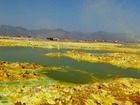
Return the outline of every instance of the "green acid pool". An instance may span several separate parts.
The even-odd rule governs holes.
[[[64,66],[65,67],[60,70],[55,71],[49,70],[43,70],[38,73],[40,73],[53,80],[58,80],[56,81],[64,82],[80,84],[88,83],[92,81],[104,80],[113,79],[119,77],[123,77],[140,78],[140,70],[129,68],[126,69],[111,65],[112,64],[98,63],[93,63],[81,61],[77,61],[67,57],[56,58],[52,57],[45,56],[45,54],[52,52],[65,52],[69,50],[67,49],[59,49],[61,50],[55,49],[43,49],[39,48],[21,47],[0,47],[0,61],[19,62],[23,62],[36,63],[42,65],[60,66]],[[106,53],[104,52],[96,51],[92,50],[81,50],[83,51],[93,53]]]

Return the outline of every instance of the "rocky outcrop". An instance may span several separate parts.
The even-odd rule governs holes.
[[[16,103],[20,103],[20,105],[44,105],[139,105],[140,103],[140,99],[139,101],[140,95],[140,81],[139,79],[125,78],[120,78],[109,82],[97,83],[88,84],[84,85],[76,85],[72,86],[55,84],[53,85],[46,86],[26,87],[21,87],[22,91],[23,90],[20,94],[23,94],[23,96],[20,96],[15,99],[15,105],[19,105]],[[16,92],[14,93],[12,93],[12,95],[16,94]]]
[[[128,68],[133,68],[140,69],[140,56],[139,54],[129,53],[131,54],[127,53],[111,53],[95,54],[87,53],[74,50],[70,50],[72,51],[67,51],[66,53],[62,53],[58,52],[54,53],[50,53],[46,54],[47,56],[54,57],[59,57],[64,56],[69,57],[76,60],[81,61],[94,62],[92,63],[97,62],[108,63],[119,67]]]
[[[12,62],[6,62],[2,61],[4,62],[0,62],[0,81],[15,80],[31,79],[39,79],[39,76],[36,75],[34,71],[26,71],[29,69],[35,70],[36,69],[42,66],[32,63],[33,64],[28,63]]]

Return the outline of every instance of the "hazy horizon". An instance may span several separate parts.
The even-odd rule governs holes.
[[[136,33],[136,34],[140,33],[139,27],[140,23],[139,19],[140,17],[140,12],[139,14],[140,6],[140,1],[138,0],[132,1],[134,0],[16,0],[12,1],[4,0],[0,0],[1,1],[0,6],[0,25],[20,26],[30,30],[33,29],[54,29],[61,28],[68,31],[89,32],[93,32],[102,31],[116,33]]]
[[[36,30],[43,30],[41,29],[46,30],[58,30],[56,29],[60,30],[58,29],[69,32],[74,32],[87,33],[91,33],[102,32],[116,34],[120,34],[118,33],[123,34],[134,34],[139,35],[139,33],[135,33],[123,32],[114,32],[104,31],[100,30],[92,32],[82,31],[76,31],[70,30],[66,30],[62,28],[57,27],[55,28],[42,28],[30,29],[26,28],[28,27],[19,26],[5,25],[1,25],[0,23],[0,26],[8,26],[16,28],[19,27],[23,28],[29,31]]]

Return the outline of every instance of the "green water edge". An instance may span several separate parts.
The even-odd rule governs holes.
[[[0,59],[4,61],[15,62],[22,62],[35,63],[41,65],[53,66],[62,67],[62,66],[65,67],[60,70],[51,70],[45,69],[40,72],[40,74],[42,74],[48,78],[50,78],[53,80],[63,82],[74,83],[78,84],[78,80],[79,82],[79,84],[89,83],[91,81],[107,80],[113,78],[121,77],[140,78],[140,70],[135,69],[131,68],[123,68],[115,66],[110,64],[104,63],[94,63],[82,61],[77,61],[73,59],[67,57],[63,57],[57,58],[45,56],[46,53],[58,52],[65,53],[65,52],[70,50],[66,49],[45,49],[39,48],[21,47],[0,47]],[[78,50],[84,52],[88,52],[96,54],[103,54],[105,53],[110,54],[107,52],[103,51],[85,50]],[[83,79],[78,79],[81,78]]]
[[[124,77],[129,78],[140,78],[140,70],[135,69],[131,68],[123,68],[115,66],[110,64],[100,63],[93,63],[82,61],[77,61],[67,57],[55,58],[44,56],[46,53],[55,52],[61,52],[63,53],[71,49],[43,49],[39,48],[21,47],[0,47],[0,58],[2,61],[17,62],[23,62],[36,63],[42,65],[47,65],[56,66],[61,67],[59,66],[63,66],[65,67],[60,70],[56,70],[56,71],[49,69],[30,70],[26,70],[29,72],[33,71],[42,78],[40,79],[32,79],[26,80],[28,79],[23,80],[7,81],[0,81],[0,90],[3,90],[4,87],[9,86],[35,86],[44,85],[48,86],[52,84],[74,85],[85,84],[87,84],[97,82],[104,82],[109,81],[115,78],[120,78]],[[0,105],[8,105],[10,104],[12,100],[7,99],[4,94],[6,94],[0,91]],[[100,53],[111,53],[109,52],[104,51],[86,50],[84,49],[80,50],[79,48],[79,51],[97,54]]]

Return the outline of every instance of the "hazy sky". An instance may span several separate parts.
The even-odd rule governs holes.
[[[28,29],[52,28],[62,28],[65,30],[75,31],[90,32],[100,31],[115,32],[125,32],[140,33],[140,0],[0,0],[0,25],[5,25],[20,26],[24,27]]]

